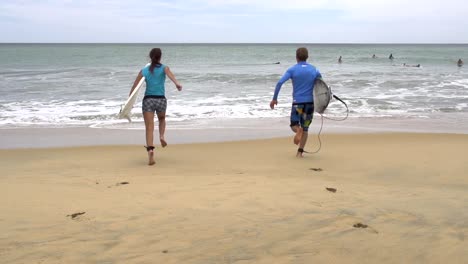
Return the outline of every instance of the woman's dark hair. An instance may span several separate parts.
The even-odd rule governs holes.
[[[154,68],[157,67],[161,66],[160,60],[161,60],[162,53],[160,48],[154,48],[150,51],[149,56],[151,60],[150,71],[152,73],[154,72]]]

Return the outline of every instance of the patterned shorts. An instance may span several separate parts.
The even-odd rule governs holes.
[[[298,104],[293,104],[292,106],[290,122],[291,121],[290,127],[291,125],[291,127],[300,125],[304,130],[304,131],[308,131],[309,126],[312,122],[314,110],[314,104],[312,103],[302,103]]]
[[[167,101],[166,98],[160,97],[162,98],[145,97],[143,100],[142,107],[142,111],[145,112],[155,112],[157,113],[166,112],[167,105]]]

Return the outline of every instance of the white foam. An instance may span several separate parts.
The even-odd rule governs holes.
[[[116,116],[127,95],[136,72],[132,67],[122,66],[91,67],[84,65],[74,68],[55,69],[51,66],[26,69],[4,69],[0,77],[0,91],[7,89],[12,92],[2,94],[0,101],[0,126],[59,126],[80,125],[98,127],[117,124],[135,129],[124,120],[117,120]],[[468,108],[465,102],[468,98],[468,77],[466,72],[451,68],[442,73],[428,66],[423,69],[412,69],[389,66],[386,59],[384,64],[367,60],[351,66],[342,65],[338,67],[333,59],[333,65],[318,65],[334,92],[348,103],[352,117],[392,117],[423,116],[453,110],[468,114]],[[271,65],[261,66],[254,64],[245,66],[209,58],[202,62],[196,61],[184,68],[185,62],[173,68],[185,89],[180,93],[176,92],[172,83],[167,83],[168,108],[167,117],[169,121],[178,122],[183,128],[204,124],[200,120],[221,120],[267,118],[287,118],[290,113],[291,82],[286,82],[281,91],[279,103],[275,110],[270,110],[269,105],[276,82],[288,66],[282,62],[280,68]],[[338,101],[333,101],[327,110],[327,114],[340,116],[345,113],[345,109]],[[133,110],[135,123],[142,123],[141,98]]]

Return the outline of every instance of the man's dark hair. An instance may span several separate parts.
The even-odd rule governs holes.
[[[300,61],[306,61],[308,58],[308,52],[307,48],[303,47],[296,49],[296,58]]]

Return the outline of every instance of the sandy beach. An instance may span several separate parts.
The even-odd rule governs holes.
[[[146,150],[140,145],[0,150],[0,258],[2,263],[266,263],[466,263],[468,256],[468,135],[446,134],[380,133],[376,134],[327,134],[322,137],[323,145],[320,153],[297,159],[290,137],[264,140],[169,145],[166,149],[156,149],[157,166],[146,166]],[[308,150],[315,150],[317,139],[311,135]]]

